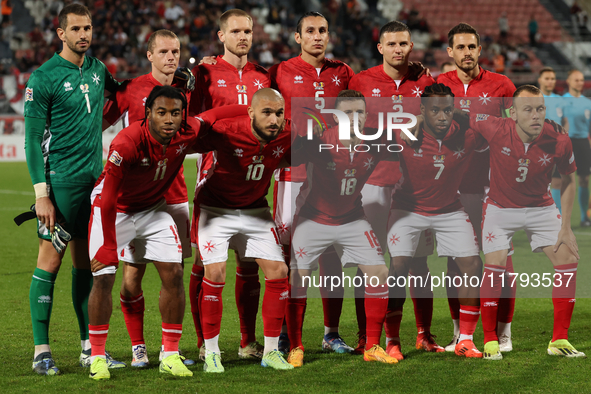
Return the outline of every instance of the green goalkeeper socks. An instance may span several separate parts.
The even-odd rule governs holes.
[[[72,298],[73,304],[78,321],[80,332],[80,336],[81,340],[88,340],[89,338],[88,326],[89,322],[88,315],[88,300],[90,292],[92,288],[93,278],[91,270],[85,269],[78,269],[72,266]]]
[[[29,294],[31,315],[34,339],[35,345],[49,344],[49,336],[48,338],[49,325],[53,303],[53,296],[54,284],[57,274],[55,274],[36,268],[33,275]]]

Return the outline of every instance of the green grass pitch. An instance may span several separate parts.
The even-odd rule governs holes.
[[[285,372],[264,369],[255,362],[238,360],[239,324],[234,299],[234,261],[231,257],[223,299],[225,305],[220,340],[226,373],[213,376],[203,373],[200,361],[192,368],[193,378],[169,378],[158,373],[158,353],[161,335],[160,315],[158,309],[159,278],[153,267],[148,268],[143,285],[146,302],[145,334],[151,366],[143,371],[129,368],[113,371],[110,381],[95,382],[88,378],[88,370],[78,366],[79,337],[76,319],[71,306],[70,283],[71,260],[68,253],[56,282],[50,334],[52,351],[62,375],[54,377],[40,377],[32,372],[33,341],[29,310],[28,292],[37,254],[37,241],[32,221],[18,228],[11,219],[28,208],[34,199],[25,163],[0,163],[0,328],[0,392],[56,393],[71,392],[219,393],[270,392],[277,393],[406,392],[516,392],[523,393],[544,392],[579,393],[591,391],[591,361],[584,359],[567,359],[548,356],[545,351],[552,332],[552,305],[548,291],[537,290],[526,294],[545,297],[517,299],[513,330],[514,350],[500,362],[463,359],[449,353],[441,354],[427,353],[413,349],[416,333],[411,301],[407,301],[401,330],[403,351],[407,358],[396,366],[362,362],[362,356],[323,354],[320,347],[323,331],[322,308],[320,299],[309,299],[304,329],[305,361],[303,368]],[[570,341],[581,351],[591,354],[591,284],[591,230],[578,228],[578,204],[576,204],[573,223],[581,254],[578,277],[578,298],[570,331]],[[121,278],[119,273],[113,292],[114,307],[107,347],[115,358],[131,363],[130,344],[118,300]],[[518,272],[553,272],[546,256],[531,253],[525,234],[515,236],[515,267]],[[442,345],[450,340],[452,329],[447,303],[437,291],[432,331]],[[350,345],[355,344],[357,327],[353,299],[345,299],[341,323],[341,334]],[[197,359],[196,339],[188,300],[181,347],[189,357]],[[190,189],[195,183],[194,160],[186,160],[185,175]],[[434,275],[444,271],[445,260],[431,257],[429,264]],[[483,335],[480,323],[475,334],[475,342],[482,351]],[[262,343],[262,319],[258,313],[257,336]],[[185,288],[188,296],[189,273],[185,272]],[[519,288],[518,295],[527,293]],[[187,271],[192,261],[187,261]]]

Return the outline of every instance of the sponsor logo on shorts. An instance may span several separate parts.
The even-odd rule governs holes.
[[[207,253],[211,253],[214,248],[215,250],[215,243],[214,245],[213,241],[207,241],[205,245],[202,245],[203,250],[207,252]]]
[[[301,257],[307,256],[307,251],[306,253],[305,248],[300,247],[295,253],[296,254],[298,258],[303,258]]]
[[[486,237],[485,237],[488,243],[492,243],[496,238],[496,236],[491,232],[490,231]]]
[[[289,226],[284,222],[283,222],[276,227],[281,235],[288,232],[289,230]]]
[[[33,101],[33,88],[26,88],[25,95],[25,101]]]
[[[47,295],[43,295],[38,297],[38,303],[52,303],[52,299],[51,296]]]
[[[398,234],[394,234],[390,237],[389,241],[394,245],[395,245],[400,241],[400,237],[398,236],[396,235]]]
[[[113,151],[109,158],[109,161],[113,163],[114,165],[119,166],[121,165],[123,159],[119,154],[117,151]]]
[[[476,118],[476,122],[481,121],[485,121],[489,116],[490,115],[484,114],[477,114]]]

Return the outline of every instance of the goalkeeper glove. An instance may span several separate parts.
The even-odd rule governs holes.
[[[193,91],[195,87],[195,78],[190,69],[186,67],[178,68],[175,72],[174,77],[173,86],[177,85],[189,91]]]

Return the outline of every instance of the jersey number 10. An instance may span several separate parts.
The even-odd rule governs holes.
[[[248,169],[246,177],[246,181],[252,180],[257,181],[261,179],[264,172],[264,164],[251,164],[247,167]]]

